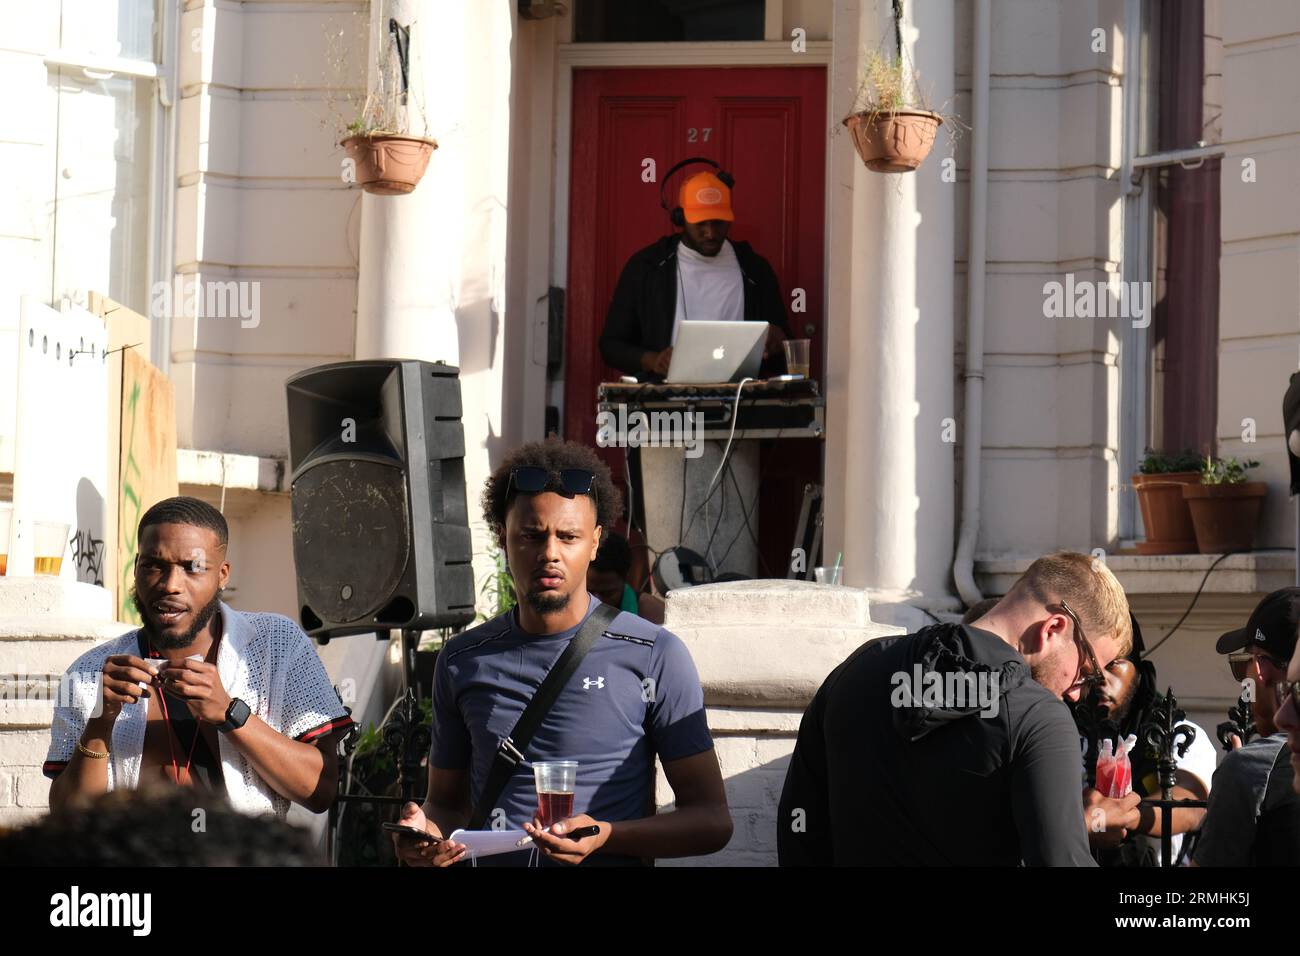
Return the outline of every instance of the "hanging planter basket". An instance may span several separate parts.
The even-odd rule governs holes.
[[[843,122],[851,132],[856,149],[868,168],[877,172],[911,172],[918,168],[932,149],[942,117],[936,113],[924,110],[902,110],[891,112],[859,112],[846,117]]]
[[[426,171],[432,151],[437,148],[437,142],[431,139],[386,133],[350,136],[340,143],[355,164],[356,180],[366,192],[379,195],[403,195],[412,192]]]

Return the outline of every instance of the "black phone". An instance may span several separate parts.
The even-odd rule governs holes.
[[[426,841],[433,845],[442,841],[441,837],[434,836],[422,830],[412,827],[390,822],[383,822],[382,829],[387,832],[400,834],[405,838],[414,841]]]

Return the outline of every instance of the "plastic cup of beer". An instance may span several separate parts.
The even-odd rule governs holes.
[[[0,503],[0,576],[5,576],[7,572],[8,554],[12,523],[13,507],[11,502]]]
[[[539,761],[533,763],[538,804],[537,816],[544,829],[573,815],[577,762],[569,760],[554,761]]]
[[[70,526],[66,523],[42,521],[35,521],[33,525],[33,546],[35,558],[35,574],[56,576],[60,574],[63,555],[67,545]]]
[[[810,339],[787,339],[783,343],[788,374],[801,376],[806,379],[809,375],[810,359]]]

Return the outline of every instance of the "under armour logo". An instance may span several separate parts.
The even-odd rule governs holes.
[[[583,678],[583,686],[584,690],[587,690],[594,686],[598,689],[603,689],[604,685],[604,676],[593,679],[591,678]]]

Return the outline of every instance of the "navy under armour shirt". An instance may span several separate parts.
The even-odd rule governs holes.
[[[676,635],[631,613],[621,612],[595,642],[532,739],[524,754],[531,761],[571,759],[578,762],[573,813],[608,821],[638,819],[653,811],[651,787],[654,755],[666,763],[713,749],[698,673],[686,647]],[[581,625],[552,635],[532,635],[520,629],[514,610],[451,638],[439,654],[434,674],[431,765],[442,769],[470,769],[471,803],[475,805],[485,784],[500,738],[512,732],[526,705]],[[504,811],[506,829],[516,829],[533,819],[537,805],[532,768],[518,768],[493,806]],[[601,602],[589,595],[588,617]],[[597,852],[589,860],[596,864],[605,854]],[[490,811],[485,827],[494,821]]]

